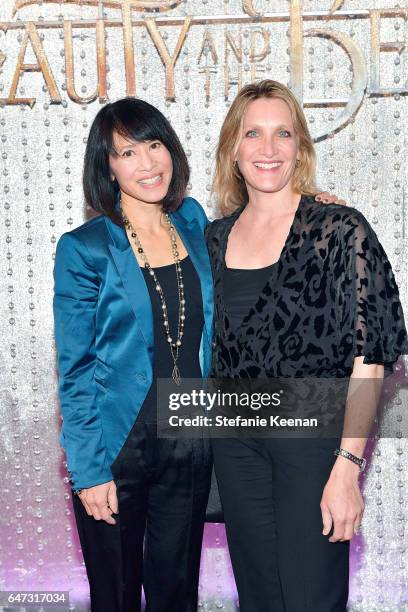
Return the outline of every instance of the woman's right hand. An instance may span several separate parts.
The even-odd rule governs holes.
[[[117,523],[111,514],[118,514],[118,504],[115,481],[112,481],[84,489],[80,492],[78,496],[83,504],[88,515],[93,516],[95,520],[103,520],[109,524],[113,525]]]

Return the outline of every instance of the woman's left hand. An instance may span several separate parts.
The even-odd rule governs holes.
[[[358,533],[359,531],[364,510],[364,503],[358,482],[359,468],[346,459],[339,457],[333,468],[329,479],[324,489],[320,505],[323,523],[323,535],[328,536],[333,526],[333,532],[329,539],[330,542],[334,542],[351,540],[354,534]],[[345,462],[351,463],[348,466]]]
[[[346,201],[342,199],[336,198],[338,197],[334,194],[330,194],[329,192],[323,192],[316,195],[315,199],[324,203],[328,203],[331,204],[333,203],[338,204],[342,204],[342,205],[346,204]]]

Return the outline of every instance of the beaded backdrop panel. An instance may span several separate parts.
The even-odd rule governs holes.
[[[1,0],[0,9],[0,178],[2,227],[1,290],[2,299],[0,380],[2,504],[0,531],[0,590],[70,590],[73,610],[87,609],[87,583],[73,518],[63,453],[58,444],[59,417],[52,315],[52,269],[56,242],[61,234],[81,224],[92,213],[84,206],[81,188],[82,164],[88,129],[100,105],[128,94],[140,96],[159,107],[170,119],[185,147],[193,171],[189,191],[214,215],[216,206],[211,193],[214,153],[221,122],[240,84],[268,76],[290,85],[303,103],[317,145],[319,186],[336,193],[365,214],[377,232],[391,260],[408,313],[407,236],[408,4],[391,0],[117,0]],[[368,446],[369,467],[363,483],[366,505],[362,533],[352,542],[351,611],[408,611],[407,489],[408,445],[408,399],[406,365],[402,360],[384,388],[385,434]],[[200,589],[200,610],[237,610],[237,601],[223,525],[206,527]]]

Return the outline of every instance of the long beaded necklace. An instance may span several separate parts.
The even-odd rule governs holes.
[[[165,214],[172,249],[172,253],[176,270],[179,302],[179,308],[177,330],[177,337],[175,342],[171,335],[166,300],[162,288],[154,270],[149,263],[146,254],[138,237],[137,233],[121,207],[121,213],[124,224],[129,231],[137,248],[138,253],[155,284],[155,288],[159,295],[162,311],[164,329],[166,337],[170,350],[174,365],[172,373],[172,378],[177,385],[181,385],[181,377],[177,362],[184,332],[185,316],[185,302],[183,278],[177,243],[177,238],[175,230],[168,213]]]

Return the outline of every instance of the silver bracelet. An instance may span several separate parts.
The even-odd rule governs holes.
[[[341,449],[335,449],[334,454],[336,456],[341,456],[351,461],[357,465],[359,466],[361,472],[365,469],[366,463],[366,459],[364,458],[360,458],[354,455],[350,452],[344,449],[340,448]]]

